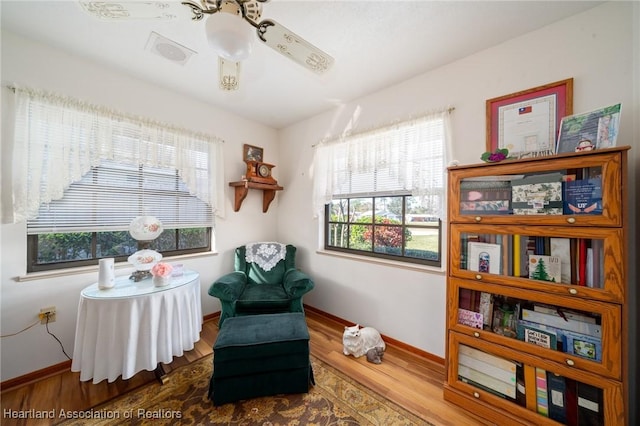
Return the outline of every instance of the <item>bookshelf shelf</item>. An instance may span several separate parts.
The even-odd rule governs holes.
[[[563,424],[626,425],[628,360],[627,355],[628,317],[626,248],[627,220],[626,216],[627,146],[603,150],[498,163],[451,167],[449,171],[449,258],[447,296],[447,379],[444,390],[445,399],[468,409],[497,424]]]

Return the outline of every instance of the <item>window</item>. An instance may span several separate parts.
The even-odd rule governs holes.
[[[418,200],[410,195],[402,196],[355,198],[347,198],[334,200],[326,206],[326,249],[345,251],[357,251],[361,254],[392,259],[401,258],[408,261],[438,265],[440,260],[440,220],[425,212]]]
[[[164,231],[149,247],[168,255],[211,250],[214,215],[224,216],[224,195],[222,141],[217,138],[135,116],[131,116],[58,95],[24,88],[15,88],[15,123],[11,149],[14,158],[2,175],[11,177],[12,210],[2,214],[10,214],[13,222],[27,222],[28,272],[97,263],[99,258],[108,257],[124,260],[140,246],[128,233],[128,226],[136,216],[153,215],[163,221]]]
[[[441,266],[441,226],[445,201],[445,161],[444,157],[448,111],[403,123],[322,143],[317,149],[314,161],[314,200],[317,211],[321,205],[324,216],[324,249],[436,266]]]
[[[160,219],[164,227],[163,233],[148,247],[166,255],[184,254],[211,250],[212,214],[208,205],[191,194],[174,169],[120,164],[103,159],[100,165],[91,169],[79,182],[74,183],[66,190],[63,198],[41,206],[37,218],[27,221],[28,272],[96,264],[100,258],[113,257],[118,261],[126,261],[128,257],[139,249],[139,243],[131,237],[128,231],[129,224],[134,217],[146,214],[152,214]]]

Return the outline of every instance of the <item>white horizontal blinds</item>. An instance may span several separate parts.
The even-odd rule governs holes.
[[[332,157],[333,165],[333,198],[411,194],[418,196],[442,196],[444,185],[444,129],[442,117],[415,121],[345,138],[345,142],[334,144]]]
[[[212,227],[213,221],[211,208],[189,192],[186,186],[178,176],[175,169],[121,164],[104,159],[99,166],[93,168],[79,181],[72,184],[65,192],[63,198],[41,206],[37,218],[27,221],[27,234],[34,234],[55,232],[108,231],[126,231],[133,218],[143,215],[152,215],[159,218],[166,229],[201,227]]]

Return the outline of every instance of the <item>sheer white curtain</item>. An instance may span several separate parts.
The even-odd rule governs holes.
[[[325,205],[335,197],[345,197],[402,194],[410,194],[417,197],[430,198],[429,204],[436,207],[435,214],[442,218],[444,211],[444,198],[446,157],[445,153],[449,145],[449,110],[444,110],[413,119],[361,133],[346,135],[320,142],[316,147],[314,158],[314,214],[321,215]]]
[[[44,92],[21,88],[15,88],[15,126],[14,130],[12,174],[13,222],[19,222],[36,217],[40,205],[63,197],[65,189],[72,183],[79,180],[93,167],[99,165],[101,158],[123,163],[175,168],[191,192],[211,207],[213,214],[224,216],[223,156],[222,149],[223,141],[218,138],[192,132],[138,117],[134,117],[65,97]]]

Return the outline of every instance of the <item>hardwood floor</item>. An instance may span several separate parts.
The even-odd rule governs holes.
[[[308,310],[306,315],[309,328],[311,353],[318,358],[420,417],[437,425],[471,426],[484,424],[481,420],[456,406],[444,401],[442,397],[442,384],[444,380],[444,366],[389,344],[382,363],[378,365],[367,362],[365,357],[358,358],[342,355],[342,340],[343,324],[313,311]],[[4,425],[52,425],[57,421],[8,419],[5,410],[27,411],[32,409],[40,412],[53,410],[78,411],[87,409],[155,380],[154,372],[142,371],[129,380],[119,379],[110,384],[105,381],[97,384],[79,381],[79,373],[65,372],[14,389],[2,390],[1,405],[3,416],[0,423]],[[195,348],[164,367],[167,372],[192,362],[211,353],[218,332],[217,319],[204,322],[200,340],[196,343]]]

